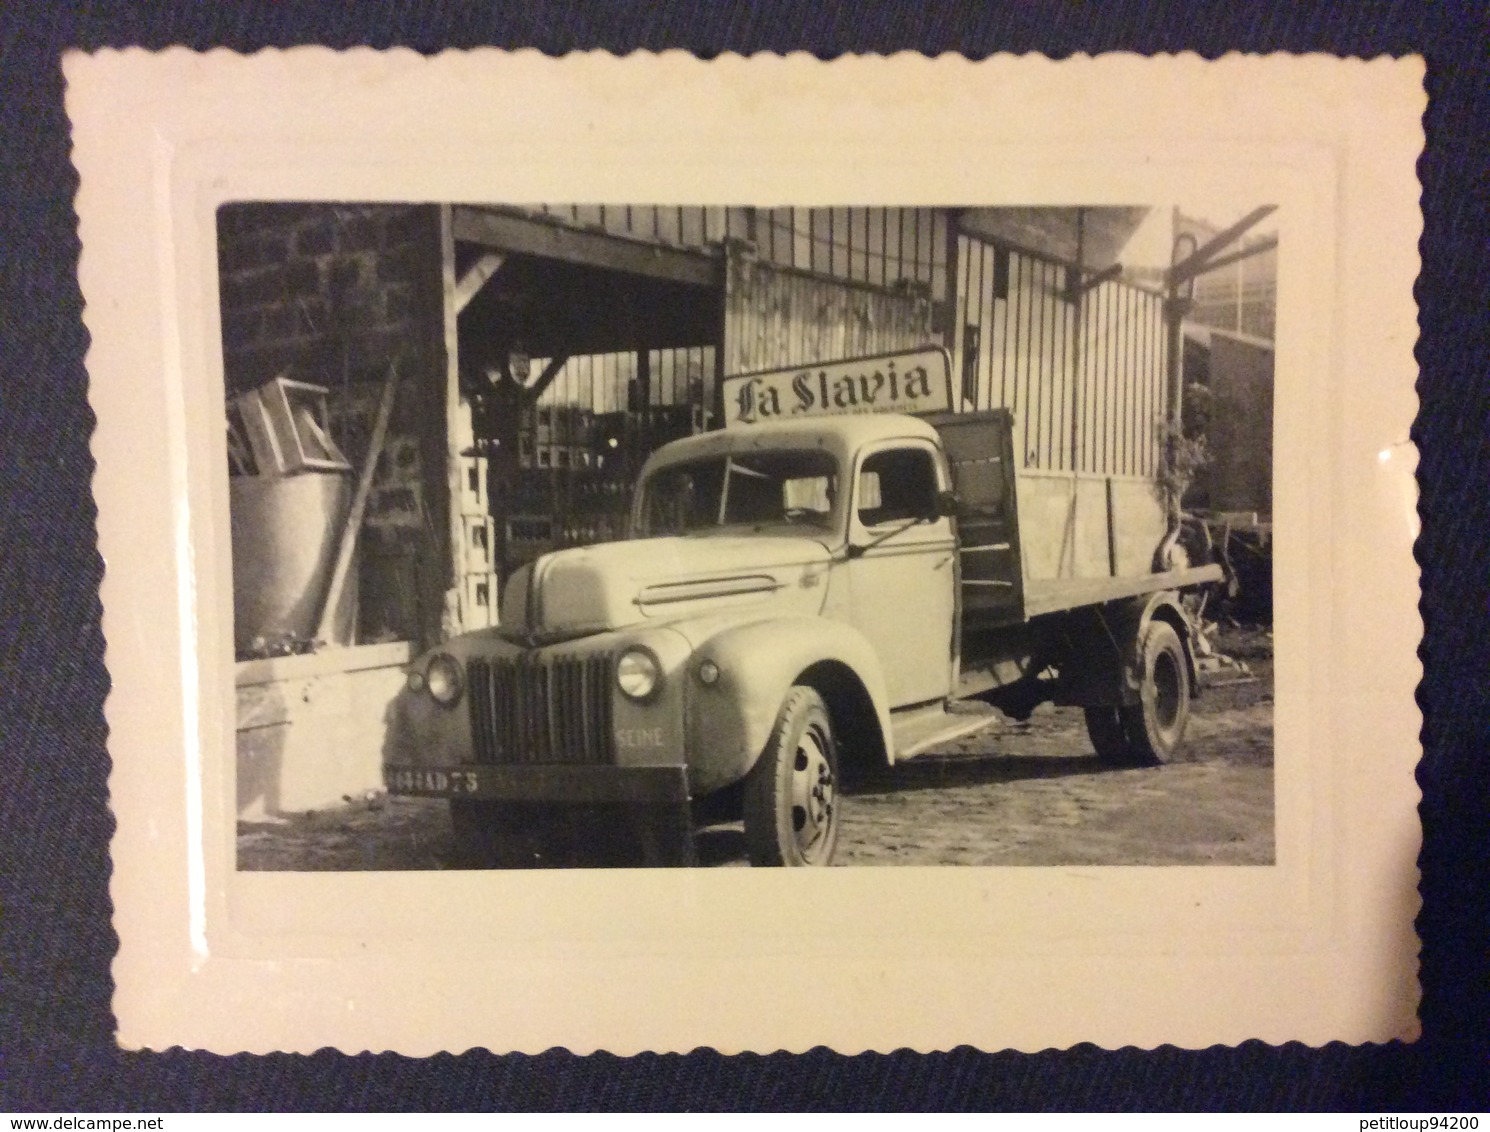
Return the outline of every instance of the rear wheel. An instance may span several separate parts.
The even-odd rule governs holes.
[[[838,759],[830,718],[820,694],[809,686],[794,686],[785,699],[767,744],[745,781],[743,805],[746,843],[753,866],[824,866],[830,864],[835,853],[839,824],[838,799]]]
[[[1130,745],[1119,708],[1112,706],[1088,706],[1084,710],[1087,731],[1097,756],[1101,762],[1109,766],[1132,766],[1135,761],[1135,755]]]
[[[1146,628],[1140,649],[1141,669],[1140,703],[1118,708],[1134,763],[1145,765],[1161,764],[1170,760],[1179,749],[1188,721],[1191,692],[1188,666],[1183,646],[1175,629],[1166,622],[1154,620]]]

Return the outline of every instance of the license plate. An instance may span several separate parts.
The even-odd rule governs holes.
[[[474,771],[400,768],[391,770],[385,775],[387,788],[392,792],[444,797],[458,797],[476,794],[478,787],[478,777]]]

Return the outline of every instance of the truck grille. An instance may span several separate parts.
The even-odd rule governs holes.
[[[612,705],[614,663],[609,654],[577,658],[514,658],[472,659],[467,666],[471,719],[476,762],[489,765],[532,764],[614,764]]]

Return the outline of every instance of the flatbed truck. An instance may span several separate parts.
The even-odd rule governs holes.
[[[1180,749],[1196,684],[1197,624],[1189,596],[1223,578],[1219,565],[1188,561],[1170,508],[1152,479],[1027,470],[1016,466],[1012,411],[956,412],[946,353],[935,347],[732,378],[728,427],[670,443],[652,454],[639,475],[627,540],[553,552],[514,573],[502,595],[499,626],[455,637],[416,659],[390,712],[384,772],[391,793],[448,798],[458,841],[472,859],[502,862],[504,842],[534,810],[598,821],[611,812],[661,814],[641,840],[649,863],[692,863],[699,822],[740,818],[753,865],[830,865],[838,847],[844,775],[913,758],[987,722],[988,715],[949,710],[960,700],[977,699],[1023,719],[1041,702],[1081,706],[1095,754],[1107,765],[1162,764]]]

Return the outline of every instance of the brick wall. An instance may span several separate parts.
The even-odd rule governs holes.
[[[226,377],[229,393],[251,388],[282,373],[304,380],[333,385],[380,375],[393,351],[419,337],[417,294],[428,262],[428,209],[416,206],[273,204],[227,204],[218,215],[220,288]]]
[[[431,640],[437,637],[449,575],[448,502],[445,426],[445,370],[438,214],[436,206],[275,202],[224,205],[218,212],[219,278],[225,384],[229,397],[282,375],[328,387],[331,433],[356,470],[361,470],[383,382],[392,359],[399,358],[401,381],[388,439],[375,479],[362,537],[360,637]]]

